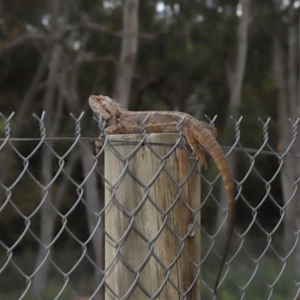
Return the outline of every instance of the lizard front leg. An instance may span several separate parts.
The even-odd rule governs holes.
[[[99,137],[99,138],[103,139],[106,134],[114,134],[118,133],[118,127],[120,127],[116,124],[116,120],[117,119],[113,118],[109,120],[108,120],[106,124],[109,126],[105,129],[105,134],[104,136],[102,132]],[[95,147],[96,153],[99,153],[103,147],[103,141],[96,141],[95,143]]]
[[[123,133],[123,126],[122,126],[119,124],[114,124],[110,126],[108,126],[105,130],[105,135],[112,135],[120,133]],[[98,141],[96,142],[95,143],[96,149],[96,153],[99,153],[103,147],[103,141]],[[102,134],[98,137],[103,139],[104,137],[104,135]]]

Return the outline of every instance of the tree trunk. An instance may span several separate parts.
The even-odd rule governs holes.
[[[48,259],[45,260],[46,256],[50,253],[48,246],[52,240],[56,214],[50,203],[53,202],[53,194],[50,186],[48,186],[52,179],[53,156],[46,144],[44,144],[42,154],[42,176],[41,181],[44,187],[41,199],[44,202],[41,208],[41,210],[40,244],[34,270],[40,268],[33,280],[33,284],[32,288],[34,293],[39,294],[41,290],[45,287],[50,263]],[[54,119],[54,112],[55,100],[57,92],[57,79],[59,76],[60,66],[62,59],[62,45],[59,43],[53,43],[51,56],[49,66],[49,71],[47,80],[48,84],[45,92],[44,101],[45,121],[44,125],[48,136],[55,136],[60,122],[60,115],[56,113]],[[52,13],[52,35],[58,34],[57,27],[59,15],[59,0],[54,0],[51,5]],[[58,113],[61,113],[62,104],[58,102],[63,99],[59,98],[57,103]],[[47,144],[52,148],[52,141]]]
[[[299,34],[295,18],[298,13],[293,5],[293,1],[291,1],[289,9],[289,17],[288,40],[288,93],[290,108],[291,109],[290,114],[294,123],[298,117],[299,119],[299,110],[300,108],[299,103],[298,82],[297,75],[298,69]],[[298,183],[294,188],[296,188],[296,192],[290,204],[293,202],[291,210],[294,205],[295,209],[293,211],[293,220],[288,219],[287,222],[292,222],[293,224],[292,230],[299,231],[300,227],[300,206],[299,202],[300,196],[300,185],[298,181],[300,174],[300,165],[298,161],[293,160],[289,167],[294,176],[291,178]],[[299,156],[300,138],[298,129],[298,136],[293,145],[292,149],[292,153]],[[300,269],[299,265],[300,261],[300,244],[298,243],[295,251],[296,259],[297,273],[300,274]],[[286,205],[289,199],[285,199]],[[288,227],[285,231],[290,230]],[[295,236],[294,238],[294,244],[295,242]]]
[[[56,214],[49,203],[53,201],[53,197],[51,189],[48,185],[52,179],[53,155],[44,143],[42,154],[42,183],[44,187],[41,199],[44,202],[41,208],[40,244],[37,259],[35,265],[35,269],[38,269],[42,264],[42,267],[34,278],[33,283],[33,291],[38,294],[45,286],[49,267],[49,260],[44,261],[45,257],[49,254],[49,250],[47,247],[50,243],[53,237],[53,232]],[[56,127],[51,121],[53,117],[53,110],[56,88],[56,80],[61,57],[61,45],[55,45],[53,50],[48,79],[49,84],[48,85],[44,100],[44,108],[46,112],[45,125],[46,130],[50,130],[54,136],[58,127],[58,121],[60,117],[56,115]],[[51,148],[54,142],[49,142],[48,144]]]
[[[119,63],[118,65],[116,81],[113,94],[113,98],[121,103],[124,107],[128,107],[131,86],[138,44],[138,16],[139,0],[124,0],[123,11],[123,32],[121,52]]]
[[[298,50],[299,52],[298,43],[298,31],[297,24],[295,21],[295,15],[297,12],[293,6],[293,1],[291,1],[289,9],[289,17],[288,40],[288,93],[292,119],[295,120],[299,115],[298,91],[297,83],[298,83],[297,77],[298,67]]]
[[[93,151],[89,144],[85,144],[85,148],[89,150],[89,152],[83,150],[81,154],[81,159],[83,167],[83,172],[85,183],[85,199],[88,205],[87,208],[87,216],[89,232],[92,236],[92,242],[94,250],[95,256],[95,263],[96,265],[94,279],[95,291],[99,289],[94,295],[93,299],[96,300],[104,299],[104,286],[100,287],[101,280],[103,280],[104,262],[104,213],[100,215],[100,211],[104,208],[104,198],[100,196],[99,190],[97,182],[97,174],[94,170],[98,161],[94,160],[91,154]]]
[[[286,91],[286,85],[284,73],[283,53],[278,36],[273,36],[274,58],[274,75],[278,93],[278,99],[279,133],[278,150],[281,154],[286,151],[290,144],[292,139],[292,131],[288,124],[288,116],[289,116],[287,104],[288,97]],[[293,194],[294,188],[293,184],[289,178],[294,178],[295,171],[294,168],[294,160],[290,158],[284,158],[281,174],[281,182],[285,206],[289,201]],[[294,242],[294,233],[290,230],[295,228],[294,213],[296,209],[296,201],[292,201],[285,207],[285,224],[288,225],[284,227],[284,241],[285,253],[288,253],[293,246]]]
[[[242,15],[239,22],[237,36],[237,54],[236,59],[234,63],[234,67],[232,72],[227,72],[229,76],[230,82],[229,80],[230,97],[229,110],[229,114],[233,115],[236,118],[238,115],[238,111],[240,106],[241,98],[242,85],[244,77],[246,61],[247,52],[248,44],[248,35],[249,13],[251,0],[241,0],[242,8]]]
[[[249,19],[249,15],[251,0],[241,0],[242,8],[242,15],[239,21],[237,35],[237,52],[236,59],[234,62],[233,67],[228,65],[228,63],[226,67],[229,85],[230,95],[230,100],[227,118],[226,119],[226,128],[224,133],[224,137],[222,143],[226,142],[230,145],[235,144],[231,137],[230,115],[232,115],[235,119],[238,117],[238,113],[241,101],[241,96],[242,86],[245,70],[248,43],[247,40]],[[224,187],[222,184],[219,201],[220,205],[218,210],[216,222],[216,227],[220,228],[224,222],[224,210],[226,206],[226,192]],[[236,159],[232,152],[231,154],[227,159],[231,169],[233,176],[235,173]],[[223,225],[222,231],[225,231],[225,227]]]
[[[297,11],[293,6],[293,0],[289,6],[288,38],[287,65],[284,64],[284,58],[283,47],[280,43],[279,36],[273,36],[274,58],[274,70],[275,80],[278,91],[279,134],[279,138],[278,149],[280,153],[285,152],[291,146],[292,140],[292,129],[289,125],[288,118],[290,118],[294,123],[299,116],[299,107],[300,101],[299,97],[297,68],[298,64],[299,38],[297,24],[294,19],[297,15]],[[300,229],[300,223],[299,218],[300,210],[299,199],[300,199],[299,182],[295,186],[293,182],[297,181],[300,175],[300,165],[296,160],[289,158],[284,158],[283,165],[281,172],[281,181],[284,201],[285,211],[284,220],[285,224],[284,229],[284,249],[287,255],[295,244],[295,232]],[[299,135],[293,143],[289,153],[299,155],[300,140]],[[295,250],[296,260],[300,262],[300,246],[297,246]],[[285,74],[285,68],[287,71],[287,81]]]

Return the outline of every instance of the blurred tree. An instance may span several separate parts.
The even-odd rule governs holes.
[[[163,109],[187,111],[202,120],[206,114],[212,117],[218,113],[217,126],[220,132],[222,145],[229,143],[227,129],[229,114],[237,118],[239,113],[245,114],[243,143],[252,148],[259,145],[261,137],[260,127],[253,120],[260,116],[266,117],[270,114],[280,121],[281,138],[279,146],[280,151],[285,151],[291,137],[285,122],[290,115],[294,120],[298,117],[299,93],[297,86],[299,79],[298,65],[299,61],[299,8],[296,1],[290,1],[287,7],[282,0],[265,1],[251,0],[251,14],[248,14],[250,0],[231,0],[219,1],[197,0],[147,0],[139,1],[102,0],[98,1],[86,0],[49,1],[31,0],[26,1],[0,0],[0,110],[4,113],[16,110],[12,135],[29,137],[38,135],[34,121],[29,116],[33,111],[39,114],[46,110],[45,122],[48,136],[64,136],[73,135],[73,126],[69,124],[67,113],[71,110],[77,117],[82,110],[88,110],[87,98],[92,94],[113,95],[125,105],[133,109]],[[65,202],[71,202],[63,180],[53,182],[53,190],[47,186],[55,172],[55,162],[45,147],[33,167],[35,173],[39,174],[44,186],[42,197],[48,197],[42,209],[40,233],[43,242],[40,246],[37,264],[45,257],[45,251],[55,232],[58,223],[49,205],[51,201],[57,209]],[[85,186],[85,198],[91,208],[87,213],[90,233],[98,221],[94,213],[100,211],[103,204],[101,196],[102,188],[91,174],[86,183],[82,177],[88,174],[94,162],[91,156],[75,150],[65,167],[69,174],[75,174],[79,167],[78,183]],[[18,161],[11,148],[7,147],[0,153],[1,181],[7,184],[18,172],[18,168],[10,167]],[[286,220],[295,231],[299,228],[296,212],[300,209],[294,201],[287,205]],[[36,293],[44,286],[47,273],[47,266],[34,280],[33,286]],[[95,248],[101,244],[101,232],[95,232],[93,242],[98,266],[102,266],[102,253]],[[294,188],[284,175],[281,180],[286,205]],[[294,161],[285,159],[285,168],[291,178],[297,178],[299,171]],[[243,186],[251,203],[257,204],[260,200],[251,192],[256,188],[252,181]],[[84,128],[94,136],[91,113],[88,109],[89,117],[81,121]],[[287,230],[285,234],[286,245],[293,244],[294,232]],[[271,176],[274,167],[271,160],[263,170],[265,176]],[[28,187],[24,184],[26,191],[21,209],[30,205]],[[276,83],[280,106],[277,112],[274,104]],[[237,177],[248,168],[243,164],[237,164]],[[210,223],[215,214],[214,209],[202,218]],[[241,206],[239,224],[243,224],[245,209]],[[275,81],[272,77],[272,46],[274,51],[274,67]],[[0,232],[8,240],[13,232],[19,236],[12,228],[10,233]],[[219,209],[217,224],[223,220],[223,210]],[[99,283],[102,274],[95,273],[95,284]],[[300,146],[295,143],[292,153],[297,154]],[[30,146],[23,146],[22,151],[30,153]],[[211,168],[212,177],[218,174],[216,169]],[[2,191],[1,198],[6,197],[4,187]],[[65,153],[66,149],[61,146],[60,151]],[[0,222],[7,222],[7,215]],[[84,145],[91,151],[91,145]]]
[[[292,125],[300,116],[300,103],[299,84],[300,80],[299,73],[299,57],[300,49],[299,30],[300,26],[299,9],[299,2],[297,6],[295,1],[291,1],[285,5],[279,1],[274,1],[273,20],[273,25],[275,29],[273,33],[273,43],[274,75],[278,91],[278,115],[279,125],[278,123],[279,135],[278,148],[279,152],[284,153],[288,150],[295,155],[299,155],[300,143],[300,139],[297,138],[290,149],[289,148],[295,134],[290,126],[287,126],[290,117]],[[284,160],[284,167],[281,171],[281,180],[285,209],[284,244],[286,255],[295,247],[295,232],[298,232],[300,228],[300,222],[299,218],[300,208],[299,202],[300,194],[299,183],[294,184],[294,180],[300,178],[300,164],[293,159],[286,157]],[[297,261],[300,261],[300,249],[298,244],[295,251]],[[298,274],[300,270],[298,266]]]
[[[230,120],[231,115],[237,122],[240,111],[242,96],[242,86],[244,78],[248,45],[248,29],[250,17],[250,10],[251,0],[242,0],[237,4],[236,13],[239,18],[236,41],[236,49],[234,58],[231,57],[225,62],[226,66],[226,71],[229,87],[230,95],[225,128],[223,132],[222,142],[226,141],[230,145],[232,145],[236,142],[232,136],[232,128]],[[224,215],[224,207],[226,207],[227,196],[223,185],[220,194],[219,204],[220,204],[217,215],[216,227],[217,229],[221,228],[225,230],[223,225]],[[231,167],[231,172],[236,175],[237,159],[233,151],[227,159]]]
[[[119,62],[117,66],[117,72],[116,81],[113,94],[113,98],[120,102],[124,107],[128,107],[132,79],[136,56],[137,52],[138,40],[138,16],[139,0],[124,0],[123,7],[123,28],[122,35],[123,33],[120,58]]]

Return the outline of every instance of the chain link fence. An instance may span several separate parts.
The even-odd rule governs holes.
[[[235,232],[222,276],[217,297],[213,292],[225,237],[227,208],[222,195],[223,183],[215,165],[210,162],[207,170],[201,170],[179,134],[176,141],[153,142],[146,133],[140,139],[104,140],[102,150],[96,155],[94,148],[95,137],[86,137],[81,128],[83,114],[77,118],[72,116],[75,126],[75,137],[48,137],[43,115],[35,117],[39,126],[39,136],[35,138],[17,138],[10,135],[13,114],[6,118],[2,115],[3,133],[0,149],[0,227],[0,299],[105,299],[129,299],[139,289],[139,299],[166,299],[163,292],[173,290],[177,296],[173,299],[195,299],[189,294],[194,287],[201,291],[201,299],[298,299],[300,276],[299,228],[298,187],[299,176],[291,171],[294,166],[297,172],[298,156],[292,151],[297,142],[297,122],[289,124],[291,135],[287,146],[279,154],[276,150],[278,142],[270,120],[255,123],[257,139],[252,139],[256,147],[246,148],[243,143],[243,132],[250,133],[243,126],[242,118],[235,122],[233,133],[235,140],[232,147],[223,147],[234,170],[237,210]],[[186,178],[180,178],[182,170],[175,176],[172,155],[178,156],[178,148],[185,153]],[[171,247],[173,251],[166,253],[168,264],[157,253],[160,236],[173,236]],[[173,272],[180,260],[183,265],[192,265],[192,278],[187,286],[181,283],[191,274],[184,274],[177,282]],[[155,164],[154,176],[149,177],[150,171],[144,172],[144,166],[132,164],[135,156],[152,155],[151,164]],[[157,205],[154,188],[156,180],[161,180],[163,196],[166,190],[172,189],[171,200],[162,199],[165,207]],[[184,229],[183,234],[177,226],[182,222],[180,212],[183,207],[194,217],[191,228]],[[186,248],[187,239],[196,234],[201,235],[201,251],[196,253]],[[149,263],[157,264],[156,286],[151,286],[150,275],[146,273]],[[115,282],[109,277],[115,264],[125,268]],[[123,202],[120,198],[125,192],[121,185],[125,182],[126,193],[138,185],[138,191]],[[155,213],[154,225],[143,231],[139,226]],[[201,200],[196,196],[197,205],[191,205],[187,195],[194,197],[200,190],[200,183],[201,177]],[[121,235],[116,238],[110,230],[121,227]],[[130,238],[133,234],[143,248],[136,247]],[[192,176],[197,184],[191,188],[188,182]],[[119,288],[126,280],[127,290],[121,292]],[[119,161],[117,167],[110,164],[111,159]],[[128,201],[133,199],[136,206],[128,207]],[[107,156],[104,162],[104,152],[108,149]],[[117,213],[112,215],[108,214],[114,209]],[[176,216],[171,216],[177,209]],[[131,258],[140,257],[137,261]]]

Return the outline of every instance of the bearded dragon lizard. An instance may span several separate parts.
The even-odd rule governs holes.
[[[234,226],[235,208],[234,189],[234,185],[230,170],[223,152],[220,146],[216,140],[217,130],[212,126],[204,122],[198,120],[186,113],[174,111],[148,111],[136,112],[127,110],[114,100],[106,96],[91,96],[89,99],[89,104],[93,112],[95,117],[106,121],[106,127],[105,132],[107,135],[120,134],[141,133],[143,121],[147,118],[145,125],[146,133],[174,133],[178,132],[178,123],[182,122],[182,133],[196,158],[206,167],[205,154],[202,147],[207,151],[217,165],[224,183],[228,201],[228,222],[224,248],[221,260],[221,264],[218,272],[214,291],[216,295],[219,281],[226,259],[227,253],[229,248]],[[102,147],[102,142],[96,142],[96,151]]]

